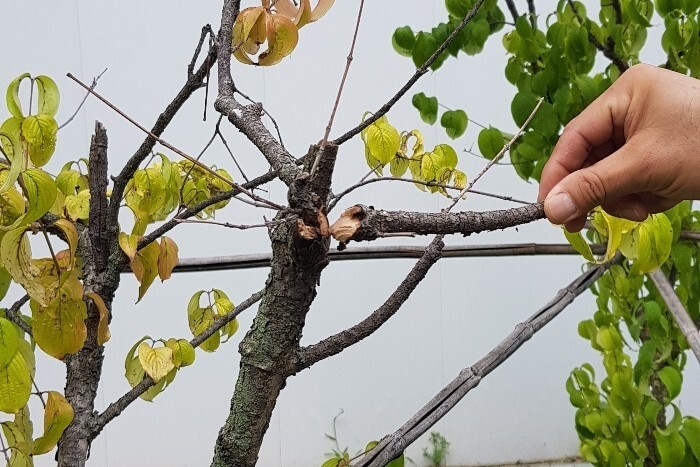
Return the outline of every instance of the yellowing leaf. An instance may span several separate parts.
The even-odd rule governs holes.
[[[58,110],[60,100],[60,96],[58,88],[55,82],[50,77],[43,75],[35,77],[35,81],[38,91],[38,114],[50,117],[55,117]]]
[[[29,223],[37,220],[47,213],[53,204],[56,197],[57,189],[55,183],[49,174],[40,169],[32,168],[22,173],[22,177],[28,199],[28,208],[23,220],[23,222]]]
[[[462,189],[466,187],[467,185],[467,177],[465,173],[459,170],[454,170],[453,173],[453,184],[458,188]]]
[[[5,318],[0,318],[0,366],[6,366],[18,351],[19,341],[19,337],[15,329],[15,325]]]
[[[126,254],[130,261],[133,261],[136,255],[137,251],[137,247],[139,236],[133,235],[129,235],[124,232],[120,232],[118,239],[119,244],[122,251]]]
[[[23,119],[24,117],[21,104],[19,97],[19,88],[22,80],[30,77],[30,73],[24,73],[12,81],[8,87],[6,94],[6,102],[9,111],[12,116],[19,119]]]
[[[55,119],[47,115],[30,115],[23,120],[21,130],[22,136],[26,142],[30,159],[35,166],[40,167],[44,165],[49,161],[55,150],[56,141],[56,137],[58,130],[58,125]]]
[[[0,127],[0,133],[5,134],[5,137],[0,138],[0,142],[3,150],[6,154],[9,161],[14,159],[15,154],[22,154],[21,147],[21,130],[23,119],[21,118],[10,117],[6,120],[3,123]]]
[[[272,14],[267,16],[267,21],[266,25],[267,31],[267,42],[268,46],[267,50],[260,55],[257,63],[262,66],[270,66],[278,63],[292,52],[298,43],[298,30],[295,24],[288,18],[279,14]]]
[[[28,402],[31,391],[31,382],[29,369],[22,354],[18,351],[6,366],[0,366],[0,411],[8,413],[15,413],[22,409]]]
[[[88,189],[84,189],[76,195],[70,195],[66,196],[66,212],[73,221],[81,219],[86,220],[89,216],[90,193]]]
[[[261,6],[259,7],[254,7],[246,8],[240,12],[235,21],[232,34],[232,47],[234,51],[239,48],[248,41],[252,31],[261,16],[265,17],[265,8]],[[263,43],[265,39],[264,36],[258,44]],[[248,53],[257,53],[257,50]],[[262,23],[264,27],[264,21]]]
[[[158,258],[160,253],[160,249],[157,243],[151,243],[138,251],[135,256],[131,264],[131,268],[140,284],[137,302],[141,300],[152,283],[158,274]]]
[[[11,158],[10,164],[10,169],[2,184],[0,187],[0,193],[3,193],[11,188],[18,179],[20,174],[27,166],[27,158],[25,153],[22,149],[21,145],[17,139],[8,133],[0,132],[0,141],[5,149],[6,154]]]
[[[45,286],[36,278],[41,275],[41,270],[31,261],[31,250],[29,242],[25,234],[25,228],[23,227],[6,233],[0,242],[0,259],[3,265],[11,275],[15,282],[23,286],[31,298],[43,305],[47,304],[47,292]]]
[[[52,450],[57,444],[65,429],[69,426],[73,419],[74,415],[74,411],[72,407],[62,394],[55,391],[49,391],[44,414],[44,434],[35,441],[33,452],[34,456],[46,453]]]
[[[300,28],[304,25],[317,20],[324,16],[333,5],[335,0],[319,0],[315,7],[311,10],[309,0],[303,0],[298,8],[291,0],[278,0],[274,6],[276,12],[294,19],[299,28]],[[302,15],[309,18],[303,22],[300,20],[296,20],[296,18],[300,18]]]
[[[191,331],[195,337],[200,334],[213,324],[216,319],[217,315],[212,306],[202,308],[199,304],[201,296],[205,291],[199,291],[192,296],[189,302],[187,310],[188,314],[188,323]],[[219,332],[215,332],[200,345],[201,349],[208,352],[212,352],[218,349],[221,341],[221,336]]]
[[[137,349],[143,341],[150,338],[149,336],[145,336],[132,346],[125,359],[125,375],[131,387],[134,387],[142,381],[146,374],[144,369],[141,364],[138,356],[134,356]],[[139,397],[144,400],[150,401],[163,390],[171,378],[166,377],[161,380],[142,394]]]
[[[68,270],[72,269],[75,264],[75,255],[77,247],[78,241],[78,233],[74,223],[66,219],[58,219],[53,225],[61,230],[69,247],[69,265]]]
[[[159,276],[162,281],[169,279],[171,276],[172,271],[179,261],[178,254],[178,248],[174,241],[168,237],[163,236],[160,243],[159,254],[157,262],[158,272]]]
[[[177,339],[171,338],[166,341],[165,345],[173,351],[173,362],[176,368],[179,368],[191,365],[195,359],[195,351],[191,344],[185,339]]]
[[[103,345],[110,339],[111,335],[109,329],[109,311],[101,296],[95,292],[88,292],[84,294],[91,299],[94,303],[99,312],[99,320],[97,332],[97,345]]]
[[[138,347],[139,360],[146,373],[157,383],[171,371],[175,368],[173,360],[173,350],[168,347],[153,348],[145,342],[141,342]]]
[[[592,251],[590,247],[583,237],[580,232],[570,232],[564,228],[563,231],[567,240],[575,250],[583,256],[587,261],[593,262],[596,260],[593,256]]]
[[[666,216],[662,214],[652,214],[634,230],[634,237],[636,248],[636,259],[632,266],[632,272],[639,274],[644,274],[652,271],[658,268],[667,260],[670,255],[673,238],[673,230],[670,222]]]
[[[366,128],[365,136],[366,140],[366,145],[373,158],[375,159],[383,166],[389,163],[396,155],[400,148],[401,140],[399,133],[396,128],[387,122],[380,122],[378,121]]]
[[[87,316],[86,304],[83,300],[83,288],[76,276],[71,275],[62,287],[58,298],[53,301],[46,307],[42,307],[34,300],[29,301],[32,312],[32,324],[33,336],[38,346],[49,355],[60,360],[69,354],[73,354],[79,351],[83,346],[87,336],[87,329],[85,323]]]

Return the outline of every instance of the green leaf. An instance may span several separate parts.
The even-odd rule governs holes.
[[[633,272],[639,274],[644,274],[653,271],[662,265],[670,256],[673,239],[673,229],[667,217],[663,214],[652,214],[649,218],[640,224],[634,231],[634,256],[636,259],[632,267]]]
[[[670,366],[666,366],[658,372],[658,376],[666,388],[669,396],[669,400],[673,400],[680,394],[682,383],[682,374],[675,368]]]
[[[412,103],[415,108],[419,110],[421,119],[426,123],[432,125],[437,121],[438,105],[438,99],[435,97],[429,97],[425,95],[426,94],[422,92],[414,95],[412,99]]]
[[[6,99],[8,110],[12,116],[19,119],[23,119],[24,117],[21,104],[19,97],[19,89],[21,81],[31,76],[29,73],[24,73],[12,81],[8,87],[6,94]]]
[[[448,111],[444,112],[441,118],[441,126],[445,128],[447,135],[452,139],[458,138],[464,134],[467,128],[468,122],[467,114],[462,110],[457,110],[453,111]]]
[[[569,232],[565,227],[563,230],[565,236],[567,240],[576,251],[584,257],[587,261],[591,262],[595,262],[592,251],[589,245],[583,237],[581,232]]]
[[[690,448],[696,460],[700,460],[700,420],[693,417],[686,417],[680,430],[681,435],[684,437],[687,444]]]
[[[655,430],[654,435],[657,446],[657,450],[660,456],[661,465],[676,466],[683,460],[685,453],[685,442],[682,436],[678,432],[674,432],[668,435],[665,435]]]
[[[12,281],[12,277],[9,273],[4,267],[0,267],[0,300],[4,299],[6,295]]]
[[[416,36],[412,52],[412,58],[415,65],[418,68],[422,67],[427,61],[437,50],[439,45],[436,40],[431,34],[424,32],[419,32]],[[434,66],[440,61],[437,61],[432,65]]]
[[[74,414],[73,408],[68,402],[63,395],[55,391],[49,391],[44,414],[44,434],[35,441],[33,452],[34,456],[46,453],[52,450],[57,444],[63,433],[73,420]]]
[[[480,131],[478,138],[478,146],[481,153],[487,159],[491,160],[497,156],[504,146],[506,141],[504,139],[501,131],[494,127],[490,127]]]
[[[424,155],[421,161],[421,175],[423,180],[428,181],[437,179],[442,169],[452,170],[456,166],[458,159],[456,152],[448,145],[442,144],[435,147],[433,151]]]
[[[6,149],[5,152],[12,158],[9,172],[6,176],[0,188],[0,193],[3,193],[9,190],[14,185],[23,169],[26,168],[27,162],[26,158],[19,142],[15,137],[4,132],[0,132],[0,140]],[[12,147],[12,151],[7,151],[7,146]]]
[[[35,77],[35,81],[38,91],[38,114],[54,118],[57,113],[60,100],[59,90],[55,82],[50,77],[43,75]]]
[[[537,98],[532,92],[520,92],[515,95],[511,104],[511,110],[513,118],[517,126],[520,127],[523,125],[534,109],[537,103]]]
[[[392,46],[396,52],[403,56],[412,57],[412,50],[415,43],[415,36],[413,31],[410,26],[398,27],[392,36]]]
[[[191,365],[195,359],[195,351],[191,344],[185,339],[178,339],[170,338],[164,344],[173,351],[173,361],[175,368],[179,368]]]
[[[15,329],[15,325],[5,318],[0,318],[0,366],[6,366],[18,351],[19,341],[19,337]]]
[[[469,0],[446,0],[445,3],[448,13],[452,16],[456,18],[463,18],[468,13],[472,6],[472,2]]]
[[[55,119],[47,115],[32,115],[25,118],[22,123],[22,135],[27,142],[29,155],[32,162],[35,166],[40,167],[44,165],[49,161],[55,150],[56,140],[58,125]]]

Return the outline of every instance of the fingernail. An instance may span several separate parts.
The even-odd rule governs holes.
[[[577,212],[577,208],[570,196],[565,192],[559,192],[547,198],[545,204],[551,217],[550,220],[555,223],[562,224],[567,222],[576,217]]]

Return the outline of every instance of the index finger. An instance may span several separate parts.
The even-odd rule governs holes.
[[[595,100],[566,126],[543,170],[541,178],[538,198],[539,202],[546,198],[553,187],[568,175],[582,168],[588,160],[595,148],[602,146],[619,136],[623,136],[624,125],[631,98],[623,79],[620,79]]]

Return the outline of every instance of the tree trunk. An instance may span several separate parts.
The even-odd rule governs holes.
[[[92,423],[94,419],[94,403],[101,375],[104,347],[97,344],[97,335],[100,313],[93,301],[87,300],[87,337],[83,348],[75,354],[67,356],[65,360],[67,369],[65,396],[74,411],[74,419],[62,436],[58,446],[57,461],[58,467],[83,467],[88,457],[93,436]],[[119,271],[110,266],[110,242],[110,237],[116,239],[116,225],[109,228],[106,221],[108,208],[106,193],[107,182],[107,136],[104,127],[97,121],[90,149],[89,166],[89,185],[91,197],[88,226],[77,225],[79,232],[79,243],[78,250],[84,261],[83,280],[85,292],[97,292],[110,310],[114,294],[119,282]]]
[[[264,294],[256,317],[251,328],[239,346],[241,357],[240,370],[228,417],[217,438],[212,467],[251,467],[256,464],[260,448],[279,394],[289,376],[295,373],[295,357],[299,347],[306,315],[314,298],[322,270],[328,263],[329,237],[321,232],[328,229],[323,211],[328,195],[328,189],[337,151],[336,146],[327,146],[321,157],[318,173],[314,178],[304,174],[290,186],[289,195],[290,207],[302,211],[299,219],[292,219],[271,229],[270,233],[273,256]],[[318,148],[311,150],[309,160],[314,161]],[[318,231],[317,238],[311,238],[309,232]]]

